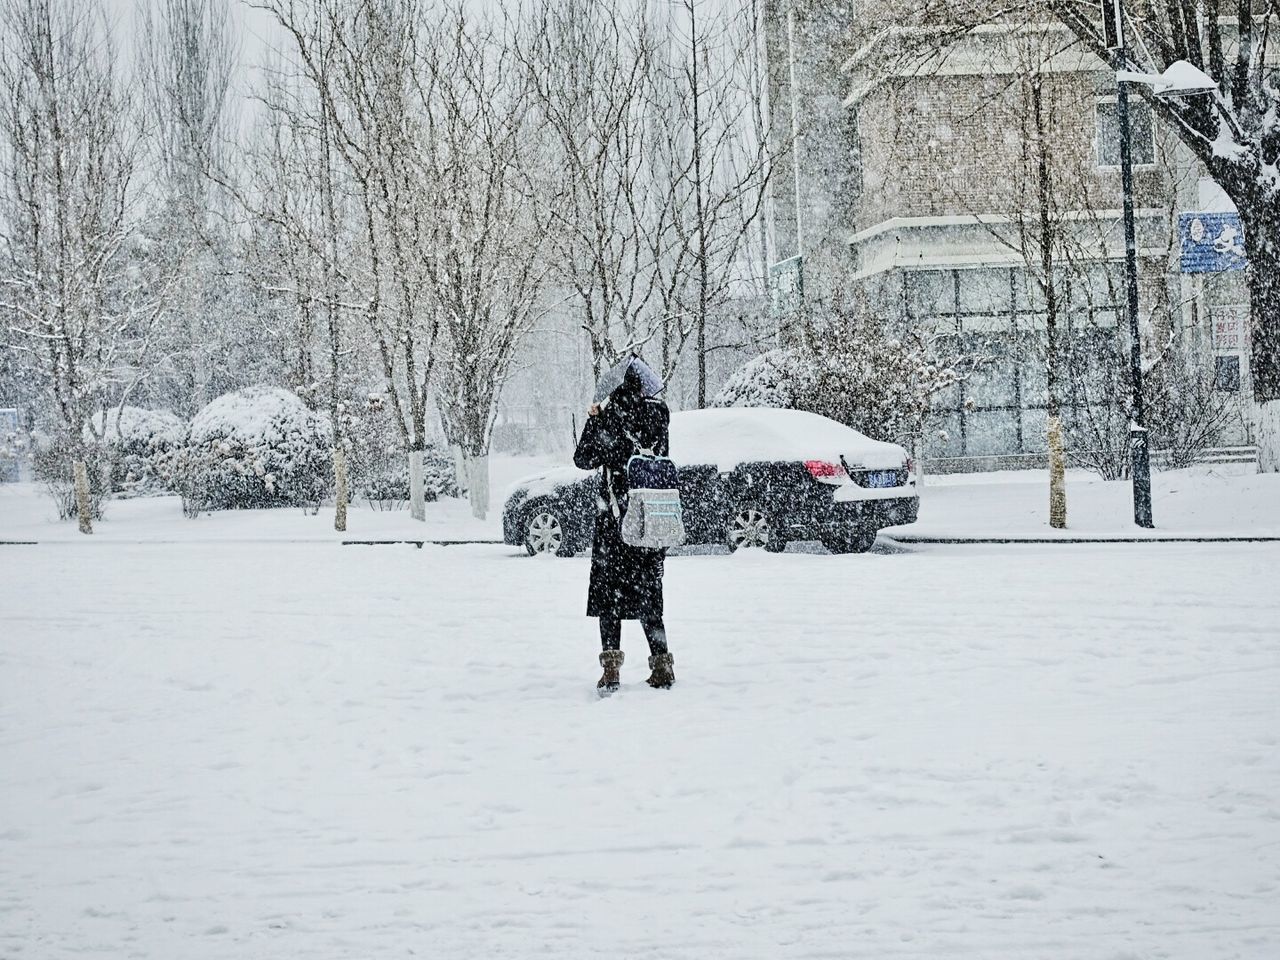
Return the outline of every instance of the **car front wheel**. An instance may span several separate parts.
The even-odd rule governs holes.
[[[735,552],[739,549],[762,548],[767,551],[780,553],[785,550],[786,544],[769,515],[756,504],[748,504],[740,507],[734,512],[729,522],[727,534],[727,544],[730,550]]]
[[[561,514],[551,508],[543,507],[531,511],[525,519],[526,533],[525,544],[527,552],[532,556],[543,555],[553,555],[565,558],[574,554]]]
[[[822,543],[832,554],[863,553],[870,551],[876,540],[876,530],[858,530],[854,531],[822,535]]]

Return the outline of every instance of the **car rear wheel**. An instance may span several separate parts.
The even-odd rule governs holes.
[[[553,555],[561,557],[572,556],[573,550],[561,516],[551,508],[539,508],[530,512],[525,519],[526,533],[525,544],[527,552],[532,556],[541,555]]]
[[[727,544],[731,552],[741,549],[762,548],[767,551],[780,553],[786,549],[786,541],[782,538],[770,516],[757,504],[744,504],[735,510],[728,524],[727,537]]]
[[[870,551],[876,540],[876,530],[857,530],[848,532],[824,535],[821,539],[827,550],[834,554],[863,553]]]

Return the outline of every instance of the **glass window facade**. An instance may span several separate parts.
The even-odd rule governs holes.
[[[1241,369],[1240,356],[1236,355],[1215,356],[1215,372],[1214,383],[1215,389],[1225,392],[1238,393],[1241,388]]]
[[[1046,449],[1047,391],[1044,297],[1041,288],[1019,267],[907,271],[903,289],[910,321],[917,329],[949,332],[937,340],[939,355],[982,358],[963,383],[936,396],[926,425],[926,454],[931,457],[995,456],[1042,452]],[[1118,313],[1112,294],[1123,294],[1115,264],[1096,264],[1082,277],[1058,277],[1062,384],[1060,391],[1064,421],[1074,421],[1084,403],[1109,403],[1120,395],[1123,357],[1115,320]]]

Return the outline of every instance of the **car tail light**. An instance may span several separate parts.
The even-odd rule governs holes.
[[[916,463],[913,457],[908,456],[905,465],[905,469],[908,474],[913,475],[916,473]]]
[[[847,476],[842,465],[823,461],[814,460],[805,462],[805,466],[815,480],[825,480]]]

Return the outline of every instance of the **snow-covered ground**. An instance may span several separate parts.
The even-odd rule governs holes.
[[[363,500],[352,504],[347,532],[341,535],[333,530],[333,509],[331,505],[312,516],[299,509],[236,510],[207,513],[193,519],[184,517],[178,497],[155,497],[107,501],[104,520],[95,523],[94,539],[121,541],[176,541],[187,542],[253,540],[337,542],[346,539],[501,540],[501,508],[508,486],[522,477],[562,462],[558,457],[493,457],[491,467],[492,507],[488,519],[476,521],[467,502],[454,498],[426,504],[427,521],[415,522],[406,509],[385,511],[373,509]],[[0,539],[45,542],[84,539],[74,523],[59,522],[53,502],[39,483],[0,484]]]
[[[914,536],[943,537],[1156,537],[1179,536],[1280,536],[1280,474],[1258,474],[1255,464],[1221,464],[1158,472],[1152,474],[1152,509],[1156,528],[1147,532],[1133,526],[1132,482],[1126,481],[1105,482],[1086,470],[1071,470],[1067,476],[1068,529],[1057,532],[1048,526],[1048,476],[1045,470],[929,476],[925,478],[918,523],[888,532]]]
[[[668,618],[680,681],[671,692],[645,688],[642,642],[628,631],[624,689],[611,701],[594,698],[596,638],[583,616],[587,561],[530,560],[505,547],[344,547],[333,544],[105,544],[0,547],[0,950],[5,960],[73,958],[575,958],[1023,958],[1039,960],[1270,960],[1280,953],[1280,544],[881,548],[865,556],[687,556],[668,563]]]
[[[925,477],[918,523],[888,531],[888,535],[944,537],[1280,536],[1280,474],[1259,474],[1251,463],[1159,472],[1153,475],[1153,510],[1157,528],[1145,534],[1132,524],[1132,487],[1128,481],[1104,482],[1085,470],[1068,472],[1068,530],[1057,532],[1048,527],[1048,480],[1044,470]],[[553,457],[494,457],[492,467],[492,509],[486,521],[475,521],[466,502],[451,499],[428,505],[426,523],[414,522],[405,510],[380,512],[360,502],[353,506],[346,535],[333,532],[331,506],[312,517],[297,509],[229,511],[204,515],[194,520],[184,518],[177,497],[109,501],[105,520],[94,525],[96,540],[190,542],[216,540],[337,541],[347,539],[501,540],[501,508],[508,486],[519,478],[564,463]],[[0,484],[0,540],[54,541],[83,539],[73,523],[58,522],[52,502],[38,484]]]

